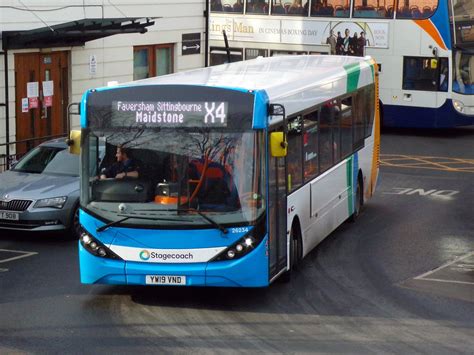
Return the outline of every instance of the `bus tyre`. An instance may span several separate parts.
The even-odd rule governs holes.
[[[291,280],[291,276],[293,271],[296,267],[298,263],[298,254],[299,248],[298,243],[298,239],[296,235],[294,227],[292,227],[290,237],[289,249],[290,247],[289,254],[290,259],[289,261],[290,269],[283,273],[280,278],[282,282],[287,283]]]
[[[362,206],[362,193],[363,189],[361,180],[359,175],[355,196],[354,199],[355,199],[354,204],[354,211],[351,217],[350,218],[351,222],[355,222],[359,216]]]

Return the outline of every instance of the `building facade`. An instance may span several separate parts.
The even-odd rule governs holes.
[[[79,102],[83,93],[88,89],[205,66],[205,0],[185,0],[163,1],[143,0],[138,4],[129,0],[46,1],[28,0],[5,0],[0,3],[0,24],[2,51],[0,58],[0,157],[15,153],[22,153],[39,143],[31,139],[65,134],[69,128],[68,107],[71,103]],[[78,126],[78,116],[71,120],[71,126]],[[29,142],[18,144],[6,144],[25,140]]]

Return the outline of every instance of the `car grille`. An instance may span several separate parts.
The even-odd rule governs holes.
[[[31,205],[32,201],[28,200],[12,200],[7,202],[5,201],[0,201],[0,210],[16,211],[20,212],[24,211]]]

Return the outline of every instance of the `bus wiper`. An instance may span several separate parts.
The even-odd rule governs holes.
[[[101,232],[115,225],[118,225],[127,220],[132,218],[136,219],[145,220],[151,220],[172,221],[176,222],[178,220],[174,218],[153,217],[149,217],[130,215],[129,215],[120,214],[116,216],[123,217],[125,217],[124,218],[114,221],[108,223],[96,229],[97,232]],[[187,220],[185,220],[189,222],[191,221]]]
[[[165,209],[149,210],[151,209],[143,210],[135,210],[136,212],[145,211],[153,211],[174,212],[195,212],[212,225],[216,228],[220,230],[223,234],[227,234],[228,230],[224,227],[200,211],[195,209],[189,208],[187,209]]]

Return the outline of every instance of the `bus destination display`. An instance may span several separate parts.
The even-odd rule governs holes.
[[[137,101],[114,101],[112,104],[112,109],[114,120],[121,125],[139,124],[154,127],[204,127],[208,126],[219,127],[226,127],[228,118],[228,102],[222,102],[207,101],[201,102],[185,102],[157,101],[153,102]]]

